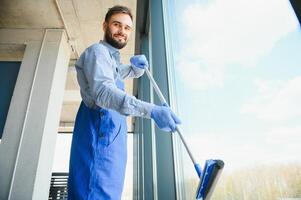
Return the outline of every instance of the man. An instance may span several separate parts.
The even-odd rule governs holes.
[[[176,126],[180,121],[171,110],[168,106],[159,106],[139,100],[125,93],[122,80],[128,78],[137,78],[143,75],[144,69],[149,66],[145,55],[138,55],[131,57],[129,65],[124,65],[120,63],[120,54],[118,50],[126,46],[132,29],[132,15],[130,11],[127,7],[119,6],[114,6],[108,10],[103,24],[104,40],[87,48],[82,54],[76,64],[77,76],[80,87],[82,101],[76,117],[71,150],[69,175],[68,186],[68,199],[100,200],[105,199],[120,200],[124,181],[127,153],[127,137],[126,116],[130,115],[148,118],[152,118],[160,129],[170,132],[175,130]]]

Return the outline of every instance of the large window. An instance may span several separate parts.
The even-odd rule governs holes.
[[[20,68],[21,62],[8,62],[0,61],[0,90],[1,94],[0,103],[0,142],[2,137],[3,131],[7,116],[10,104],[18,74]]]
[[[275,199],[301,197],[301,108],[300,104],[301,100],[301,34],[299,24],[288,0],[256,0],[250,1],[244,0],[216,1],[196,0],[163,1],[165,15],[167,48],[170,52],[168,61],[170,82],[170,88],[172,100],[175,104],[182,122],[181,126],[188,143],[200,164],[204,164],[206,159],[217,158],[224,160],[225,168],[213,196],[214,200],[251,199]],[[184,193],[185,199],[194,199],[198,179],[188,156],[181,144],[175,148],[175,154],[183,167],[182,171],[184,182]]]

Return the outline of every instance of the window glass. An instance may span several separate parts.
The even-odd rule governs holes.
[[[201,0],[172,0],[164,2],[165,12],[166,40],[170,55],[169,64],[172,102],[176,102],[178,114],[182,121],[181,129],[197,161],[203,166],[206,159],[222,159],[225,163],[225,167],[212,199],[275,199],[301,197],[301,123],[301,66],[301,36],[300,27],[294,12],[288,0],[230,0],[226,1],[220,0],[209,1]],[[183,169],[185,199],[194,199],[198,181],[196,173],[185,149],[181,145],[174,148],[182,153],[176,153]]]
[[[57,136],[54,159],[53,163],[52,170],[53,173],[62,172],[69,172],[69,163],[70,153],[72,138],[72,133],[59,133]]]
[[[0,61],[0,77],[1,75],[0,82],[0,90],[1,94],[0,103],[0,140],[1,140],[5,123],[6,121],[7,116],[11,100],[15,86],[18,74],[20,68],[21,62],[8,62]]]

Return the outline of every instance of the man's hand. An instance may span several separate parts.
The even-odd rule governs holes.
[[[176,116],[170,108],[166,106],[156,106],[152,109],[151,113],[151,117],[155,122],[158,127],[162,130],[168,132],[174,132],[176,129],[177,124],[179,124],[181,123],[180,119]]]
[[[131,65],[138,68],[144,69],[148,67],[148,62],[145,56],[146,55],[135,55],[131,57],[130,60]]]

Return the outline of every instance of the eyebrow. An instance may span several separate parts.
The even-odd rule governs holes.
[[[123,24],[119,21],[115,21],[117,20],[111,22],[114,23]],[[127,25],[126,24],[127,27],[132,28],[131,26]]]

